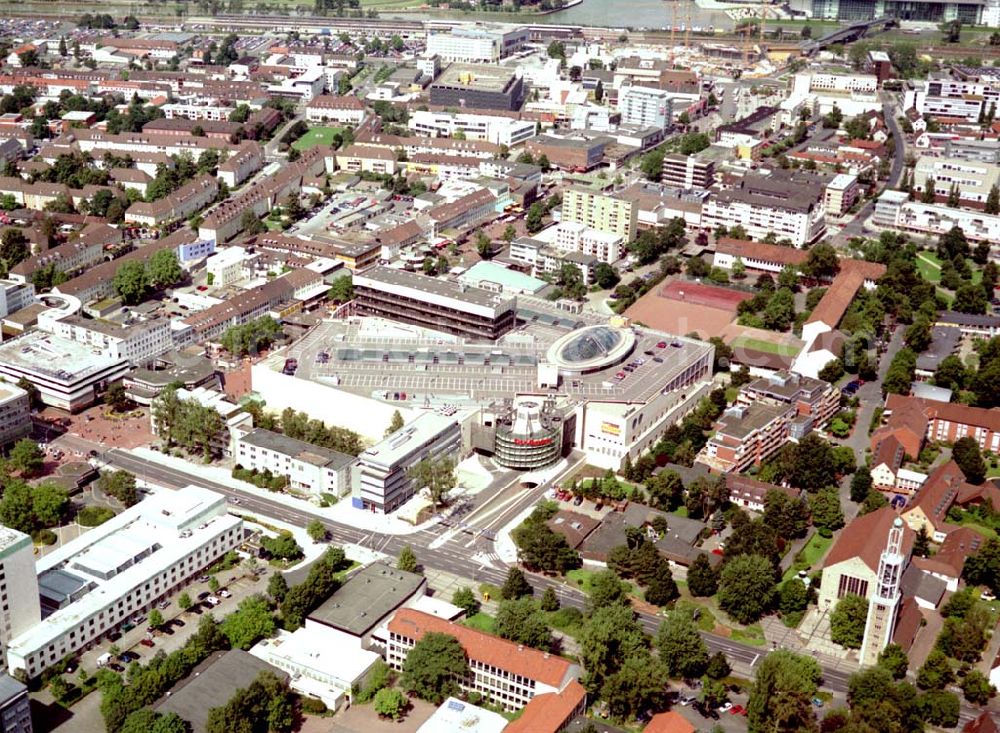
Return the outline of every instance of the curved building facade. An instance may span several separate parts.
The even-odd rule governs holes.
[[[512,411],[497,423],[495,435],[494,458],[497,463],[508,468],[523,470],[539,469],[555,463],[561,456],[563,440],[563,426],[562,417],[550,411],[549,406],[540,399],[529,398],[515,404]]]
[[[557,340],[549,349],[546,356],[548,362],[557,366],[560,373],[585,374],[601,370],[625,360],[631,353],[635,346],[636,338],[631,329],[604,325],[595,325],[577,329]]]

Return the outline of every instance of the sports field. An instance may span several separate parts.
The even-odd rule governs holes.
[[[312,148],[318,145],[331,145],[335,135],[342,132],[344,128],[338,127],[313,127],[306,134],[293,143],[292,147],[300,151],[304,151]]]
[[[752,349],[757,351],[791,357],[796,356],[799,352],[801,347],[790,345],[775,343],[761,339],[757,339],[750,337],[739,337],[733,341],[731,345],[733,349],[743,348]]]

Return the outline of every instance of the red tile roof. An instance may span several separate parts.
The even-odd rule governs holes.
[[[824,561],[824,569],[856,557],[862,560],[872,571],[876,571],[882,553],[885,548],[889,531],[897,515],[891,507],[884,507],[876,511],[856,518],[843,529]],[[916,533],[904,526],[903,549],[904,555],[909,555]]]
[[[929,419],[936,419],[945,420],[953,423],[985,428],[995,432],[1000,432],[1000,410],[976,407],[955,403],[946,403],[933,400],[890,394],[886,403],[886,409],[894,412],[898,407],[912,401],[917,406],[925,413]]]
[[[679,713],[675,711],[670,711],[655,715],[646,726],[643,730],[643,733],[695,733],[696,728]]]
[[[808,251],[795,248],[727,237],[718,239],[717,246],[717,251],[722,253],[745,258],[777,263],[783,265],[802,265],[808,258]]]
[[[992,713],[988,711],[983,711],[979,717],[967,723],[962,729],[962,733],[1000,733],[1000,727],[994,718]]]
[[[434,632],[446,634],[454,637],[461,643],[468,657],[524,677],[536,680],[555,688],[561,688],[572,666],[568,660],[505,640],[413,609],[401,608],[395,615],[388,625],[389,631],[410,639],[419,640],[427,633]]]
[[[927,558],[913,557],[913,564],[928,572],[955,578],[960,578],[966,558],[977,551],[984,541],[982,535],[972,529],[964,527],[960,527],[948,533],[936,554]]]
[[[910,650],[923,621],[923,617],[914,597],[905,597],[902,601],[893,633],[892,641],[900,646],[906,651]]]
[[[963,473],[955,461],[951,460],[932,471],[905,511],[905,513],[917,508],[921,509],[934,528],[940,530],[945,523],[948,511],[958,498],[959,494],[968,486]]]
[[[561,693],[546,693],[536,696],[528,702],[519,718],[511,723],[504,729],[504,733],[558,733],[584,706],[586,699],[586,691],[580,683],[574,680]]]

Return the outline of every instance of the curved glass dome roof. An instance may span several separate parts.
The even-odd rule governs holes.
[[[601,325],[595,325],[578,329],[564,336],[551,345],[547,354],[547,361],[558,366],[561,370],[581,373],[595,371],[620,361],[631,352],[635,342],[635,336],[630,329]]]
[[[562,347],[559,354],[560,359],[567,364],[589,362],[610,353],[622,340],[622,333],[609,327],[597,326],[581,331]]]

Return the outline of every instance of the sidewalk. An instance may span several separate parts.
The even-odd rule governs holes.
[[[272,492],[233,478],[227,469],[209,465],[199,465],[146,448],[137,448],[129,452],[141,458],[165,467],[191,474],[193,483],[199,474],[206,479],[251,496],[273,501],[277,499],[294,508],[323,516],[331,521],[352,526],[365,531],[394,535],[408,535],[415,534],[437,522],[438,516],[420,525],[411,525],[391,516],[381,515],[356,509],[351,504],[349,498],[342,499],[330,507],[321,508],[311,502],[286,494]]]

